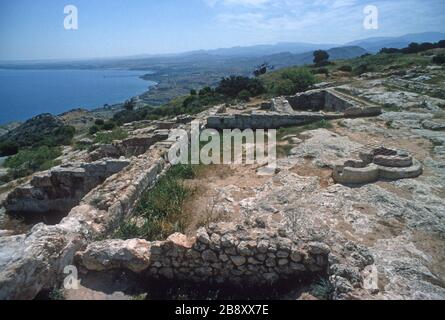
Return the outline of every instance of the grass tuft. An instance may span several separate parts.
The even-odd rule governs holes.
[[[164,240],[170,235],[176,232],[184,233],[189,223],[189,218],[183,210],[184,202],[192,196],[195,190],[185,185],[183,180],[195,178],[195,170],[193,166],[189,165],[177,165],[170,169],[158,182],[155,187],[143,193],[137,206],[134,216],[124,221],[116,231],[114,235],[115,237],[123,239],[141,238],[151,241],[160,240]]]

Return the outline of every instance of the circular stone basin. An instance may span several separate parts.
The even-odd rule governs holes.
[[[407,152],[388,149],[382,147],[368,152],[364,152],[360,154],[361,161],[351,160],[347,161],[341,166],[336,166],[333,171],[333,178],[337,183],[348,184],[363,184],[375,182],[380,179],[395,180],[409,178],[415,178],[419,176],[423,173],[423,168],[420,162],[412,158]]]
[[[373,163],[377,165],[388,167],[398,167],[400,168],[409,167],[413,165],[413,159],[410,155],[402,156],[404,155],[388,156],[379,155],[374,157]]]

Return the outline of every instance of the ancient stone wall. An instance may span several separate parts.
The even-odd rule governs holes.
[[[207,120],[207,127],[220,130],[225,129],[238,129],[242,130],[249,129],[274,129],[282,127],[293,126],[319,121],[326,118],[326,117],[320,114],[306,113],[295,113],[291,114],[271,112],[265,113],[254,113],[250,114],[241,114],[229,115],[225,114],[210,116]]]
[[[134,156],[138,156],[145,153],[150,147],[156,143],[168,138],[168,129],[166,132],[163,130],[158,130],[157,132],[149,134],[139,135],[133,136],[123,140],[124,141],[117,141],[111,144],[100,145],[97,149],[90,153],[88,159],[90,161],[96,161],[100,159],[107,158],[119,158],[123,156],[129,158]]]
[[[320,110],[331,112],[343,112],[346,110],[357,106],[357,104],[347,100],[345,98],[341,97],[331,90],[314,90],[305,92],[292,96],[287,96],[286,99],[294,110],[301,110],[322,111]]]
[[[328,271],[328,255],[330,251],[327,245],[320,243],[292,240],[285,234],[276,228],[268,226],[260,220],[255,225],[249,226],[226,223],[214,224],[207,228],[201,228],[193,238],[189,238],[181,234],[175,234],[169,237],[167,241],[149,242],[142,240],[109,240],[90,244],[86,250],[77,254],[77,261],[79,265],[91,271],[101,271],[115,269],[127,269],[148,277],[163,278],[196,282],[227,283],[271,284],[279,280],[311,276]]]
[[[56,167],[50,170],[34,175],[31,181],[27,184],[17,188],[9,194],[4,204],[8,213],[25,213],[31,215],[35,213],[65,212],[68,213],[88,192],[101,183],[110,176],[120,171],[125,167],[129,165],[130,161],[128,160],[104,159],[104,160],[91,163],[82,163]]]
[[[167,141],[154,145],[144,154],[138,157],[134,157],[129,165],[120,172],[112,176],[85,196],[79,204],[70,211],[67,217],[62,220],[60,224],[53,226],[42,224],[35,225],[27,235],[0,237],[0,300],[11,299],[33,299],[43,289],[50,289],[65,276],[63,272],[66,266],[72,265],[75,253],[82,249],[95,238],[103,237],[120,223],[126,214],[130,213],[141,193],[147,188],[155,184],[159,176],[168,165],[164,158],[172,144]]]
[[[322,90],[314,90],[316,91],[311,91],[299,94],[292,96],[287,96],[286,99],[294,110],[305,110],[320,111],[324,109],[326,101],[326,91]]]

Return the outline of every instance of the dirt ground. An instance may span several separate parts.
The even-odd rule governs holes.
[[[191,234],[200,227],[212,222],[225,221],[235,221],[241,218],[240,213],[239,201],[252,196],[255,194],[255,188],[262,186],[265,182],[269,180],[270,176],[261,176],[256,173],[258,166],[252,165],[212,165],[200,167],[195,179],[186,181],[187,185],[195,190],[193,197],[186,203],[184,209],[189,215],[191,220],[186,234]]]

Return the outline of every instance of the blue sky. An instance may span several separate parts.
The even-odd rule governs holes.
[[[58,59],[125,56],[130,55],[183,52],[191,50],[283,42],[344,43],[363,38],[379,36],[391,36],[428,31],[445,32],[445,0],[377,0],[373,1],[351,0],[146,0],[0,0],[0,60],[45,59]],[[63,26],[64,17],[63,8],[69,4],[75,5],[79,12],[79,29],[75,31],[66,31]],[[379,30],[367,30],[363,28],[363,10],[366,5],[375,5],[379,10]]]

